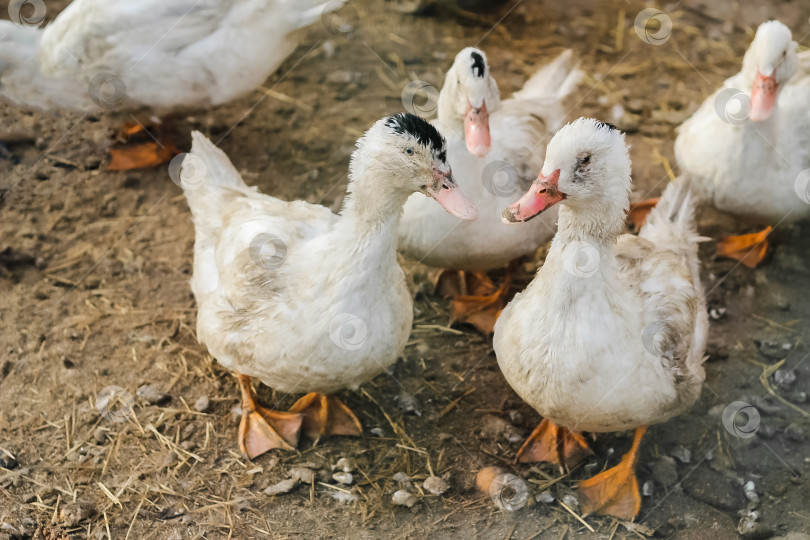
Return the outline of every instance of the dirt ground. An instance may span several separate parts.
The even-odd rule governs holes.
[[[638,473],[645,497],[636,525],[591,515],[582,520],[572,495],[576,482],[616,462],[631,442],[627,434],[599,436],[587,464],[563,475],[551,467],[514,465],[515,452],[540,417],[516,396],[502,378],[489,339],[466,327],[447,328],[447,302],[433,293],[424,266],[405,265],[416,289],[414,334],[393,370],[343,398],[364,423],[365,437],[327,439],[296,454],[275,451],[248,463],[236,447],[238,393],[235,381],[195,340],[195,306],[188,282],[192,266],[193,227],[183,195],[162,167],[139,172],[107,172],[105,148],[120,117],[26,112],[0,104],[0,320],[0,538],[184,539],[189,538],[635,538],[738,538],[741,530],[754,539],[810,531],[810,401],[810,343],[810,224],[778,227],[772,256],[756,271],[715,257],[711,244],[703,247],[704,276],[712,317],[706,387],[690,413],[652,428],[644,441]],[[473,16],[443,6],[428,16],[400,15],[379,2],[353,1],[356,30],[345,35],[321,24],[307,30],[300,46],[262,88],[241,100],[177,120],[181,147],[187,148],[191,128],[215,137],[248,181],[271,195],[340,207],[349,157],[358,136],[380,116],[402,110],[401,91],[410,80],[421,79],[438,86],[458,49],[474,44],[486,50],[503,96],[515,91],[532,72],[567,47],[575,49],[587,77],[571,104],[570,117],[595,116],[626,128],[632,149],[635,200],[661,192],[669,164],[678,173],[672,150],[675,129],[722,80],[736,72],[756,25],[773,16],[782,19],[806,48],[810,13],[808,2],[684,2],[659,6],[673,22],[671,36],[660,45],[647,44],[634,33],[633,20],[646,5],[637,1],[510,1],[492,12]],[[500,505],[474,488],[477,470],[494,464],[519,477]],[[737,436],[723,426],[721,413],[738,400],[751,404],[760,418],[755,436]],[[316,471],[314,482],[273,497],[262,492],[302,465]],[[111,386],[133,397],[134,409],[100,415],[97,404]],[[398,471],[410,475],[418,501],[411,509],[391,503]],[[701,216],[702,232],[717,237],[744,227],[709,211]],[[331,473],[342,456],[356,462],[352,485],[337,484]],[[438,497],[422,489],[422,480],[432,474],[446,479],[450,490]],[[261,385],[260,399],[277,408],[287,408],[297,396],[277,395]],[[541,249],[515,287],[523,287],[542,258]],[[47,16],[52,19],[67,2],[47,2]]]

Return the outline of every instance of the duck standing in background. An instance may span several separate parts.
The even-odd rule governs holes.
[[[412,326],[412,299],[397,261],[396,234],[403,204],[412,193],[421,192],[461,219],[476,219],[475,207],[460,193],[446,159],[446,142],[434,127],[415,115],[401,114],[377,121],[358,142],[351,159],[348,192],[340,216],[321,206],[300,201],[286,202],[248,188],[223,152],[197,131],[193,133],[192,153],[185,158],[179,175],[192,214],[196,233],[192,287],[198,306],[197,336],[222,365],[237,372],[242,395],[242,418],[239,431],[240,450],[251,458],[274,448],[292,449],[296,446],[300,429],[313,438],[334,434],[360,435],[362,426],[354,414],[332,393],[345,388],[355,389],[389,367],[404,349]],[[251,376],[284,393],[308,391],[288,412],[276,412],[257,405],[250,384]]]
[[[44,29],[18,25],[10,21],[0,21],[0,96],[21,107],[49,110],[65,109],[85,113],[93,113],[105,110],[147,112],[164,116],[170,112],[215,106],[246,95],[264,83],[299,43],[295,31],[316,22],[324,12],[341,8],[341,1],[323,3],[319,0],[138,0],[74,0]],[[160,139],[166,130],[156,129],[157,135],[142,143],[112,149],[111,171],[153,166],[169,160],[177,151],[168,139]],[[124,129],[128,137],[146,129],[137,116],[130,116],[136,121]]]
[[[563,121],[562,103],[576,86],[583,74],[574,65],[572,50],[567,50],[536,73],[509,99],[502,101],[484,52],[471,46],[458,53],[439,94],[437,127],[448,139],[448,161],[455,171],[464,192],[475,204],[479,211],[479,220],[462,223],[436,210],[430,202],[419,194],[412,196],[405,205],[399,237],[399,250],[430,266],[454,270],[441,276],[440,283],[452,282],[451,275],[457,274],[459,284],[452,287],[455,296],[452,307],[452,319],[471,323],[484,333],[491,333],[498,312],[505,304],[510,282],[509,273],[500,288],[494,286],[484,271],[505,267],[512,261],[533,252],[552,237],[555,229],[556,209],[524,228],[503,228],[500,222],[501,210],[529,186],[543,159],[545,142]]]
[[[810,50],[799,54],[789,28],[778,21],[769,21],[759,26],[754,39],[744,57],[741,72],[728,79],[680,128],[674,148],[677,161],[684,176],[690,181],[700,202],[711,205],[743,221],[768,226],[760,232],[725,238],[718,243],[718,254],[739,260],[748,267],[755,267],[766,255],[772,226],[810,217]]]
[[[634,471],[641,439],[648,425],[663,422],[685,411],[697,400],[705,374],[702,365],[708,328],[704,291],[700,279],[692,201],[684,181],[670,183],[638,236],[622,234],[631,184],[629,155],[623,134],[611,126],[591,119],[580,119],[562,128],[549,143],[541,173],[526,195],[503,212],[505,223],[525,222],[559,203],[558,229],[544,264],[525,291],[518,294],[504,309],[495,327],[494,347],[500,367],[512,388],[545,418],[519,451],[520,462],[549,461],[562,465],[582,458],[588,449],[578,431],[611,432],[636,429],[632,447],[618,465],[580,484],[580,502],[585,513],[597,512],[631,520],[639,512],[641,501]]]

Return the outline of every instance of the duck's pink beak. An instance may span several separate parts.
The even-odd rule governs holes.
[[[546,177],[541,172],[528,191],[521,199],[504,210],[501,220],[506,224],[510,224],[528,221],[566,198],[566,194],[559,191],[558,186],[560,171],[559,168]]]
[[[483,157],[489,152],[491,145],[491,139],[489,123],[489,114],[486,105],[486,101],[482,102],[481,107],[477,108],[473,107],[468,100],[467,111],[465,117],[465,141],[469,152],[478,157]]]
[[[445,173],[437,169],[434,169],[434,185],[427,190],[426,194],[434,199],[449,213],[462,219],[471,221],[477,219],[478,215],[478,211],[474,204],[463,195],[457,185],[452,176],[452,172]]]
[[[754,80],[751,93],[751,113],[749,117],[752,121],[763,121],[769,118],[771,114],[777,98],[778,84],[773,76],[763,76],[758,69]]]

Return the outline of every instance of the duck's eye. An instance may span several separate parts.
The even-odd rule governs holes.
[[[415,152],[413,147],[407,147],[405,150],[406,155],[412,156]]]
[[[580,163],[585,165],[589,164],[591,158],[591,154],[586,154],[580,159]]]

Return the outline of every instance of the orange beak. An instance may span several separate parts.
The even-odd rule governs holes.
[[[778,88],[778,84],[773,76],[764,76],[757,69],[751,92],[751,113],[749,118],[753,121],[763,121],[768,119],[776,102]]]
[[[541,172],[526,194],[519,200],[507,208],[502,215],[502,222],[509,224],[528,221],[554,205],[565,199],[567,195],[559,191],[558,185],[560,170],[556,169],[547,178]]]

